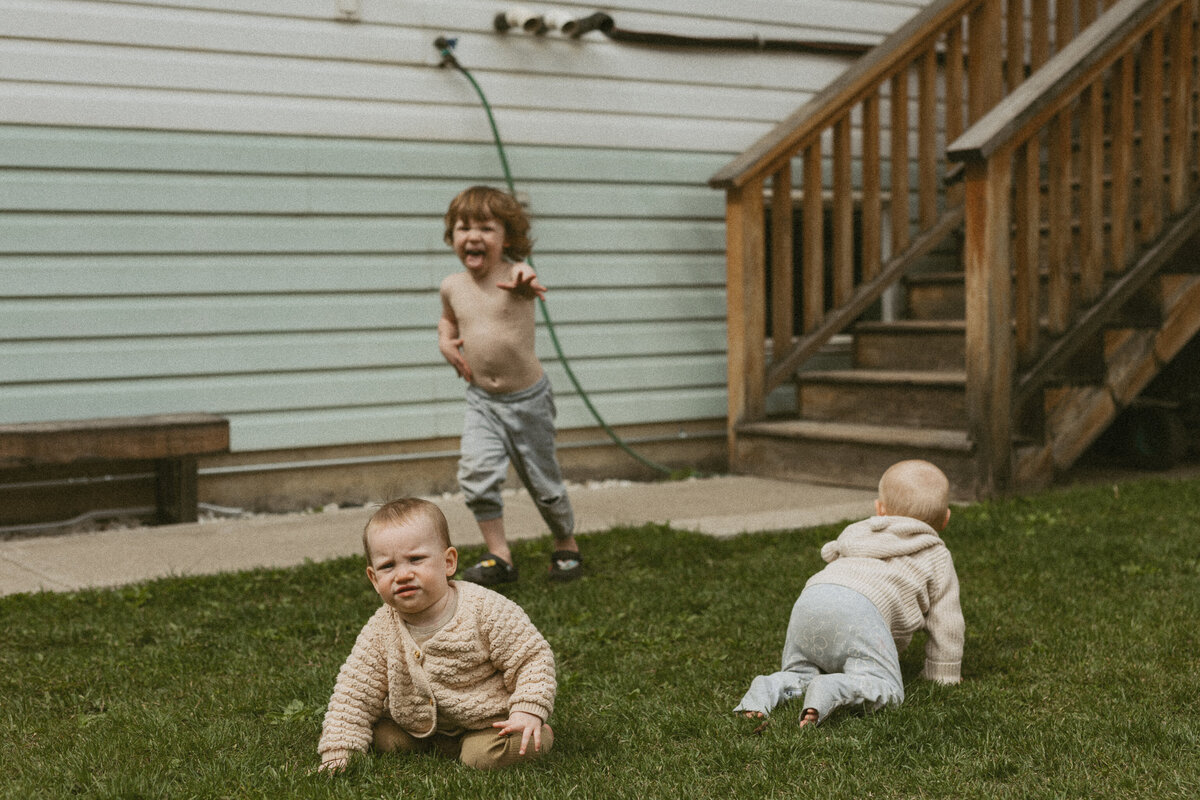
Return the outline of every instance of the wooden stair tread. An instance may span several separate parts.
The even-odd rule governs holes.
[[[897,445],[954,451],[966,453],[971,451],[972,446],[966,431],[928,428],[915,428],[792,419],[749,423],[737,426],[737,433],[769,437],[806,439],[878,445]]]
[[[891,385],[898,384],[932,386],[965,386],[966,378],[966,370],[900,370],[868,368],[839,370],[814,370],[797,373],[797,380],[805,383],[833,382],[878,385]]]
[[[965,279],[965,272],[961,270],[955,271],[934,271],[914,273],[905,276],[904,280],[909,283],[940,283],[953,282],[962,283]]]
[[[906,319],[888,322],[876,321],[867,321],[856,323],[853,329],[854,333],[966,333],[966,320],[958,319]]]

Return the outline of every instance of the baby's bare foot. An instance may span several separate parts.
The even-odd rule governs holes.
[[[800,728],[811,723],[815,725],[818,721],[818,711],[813,708],[807,708],[802,715],[800,721]]]

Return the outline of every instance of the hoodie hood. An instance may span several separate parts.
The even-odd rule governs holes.
[[[928,524],[912,518],[891,516],[875,516],[849,526],[840,534],[837,540],[828,542],[822,547],[821,556],[828,563],[840,558],[874,558],[879,559],[910,555],[925,549],[943,544],[936,531]]]

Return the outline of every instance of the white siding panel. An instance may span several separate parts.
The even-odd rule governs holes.
[[[231,420],[231,436],[242,450],[270,449],[279,442],[305,442],[312,446],[403,440],[411,438],[415,429],[429,436],[455,436],[461,432],[462,407],[458,403],[441,406],[391,406],[356,409],[239,415]],[[618,425],[716,418],[726,414],[726,394],[723,387],[710,389],[669,390],[641,393],[593,394],[592,398],[609,424]],[[560,397],[555,390],[559,429],[593,426],[595,422],[580,399],[573,397]]]
[[[492,142],[492,133],[479,106],[443,106],[433,115],[425,105],[405,105],[389,101],[283,97],[191,95],[165,90],[31,84],[0,82],[0,120],[38,125],[88,125],[117,128],[150,128],[191,131],[213,130],[248,133],[340,136],[437,141]],[[626,117],[601,113],[566,113],[537,109],[496,110],[497,123],[507,142],[561,146],[567,140],[583,147],[624,147],[732,153],[765,133],[772,127],[767,123],[717,119],[698,124],[696,120],[672,116]]]
[[[206,298],[117,298],[0,300],[0,337],[15,340],[96,337],[102,338],[152,336],[168,330],[177,335],[224,335],[267,332],[339,330],[374,330],[399,326],[435,325],[441,309],[436,296],[344,295],[259,296],[231,298],[216,294]]]
[[[446,181],[406,180],[401,184],[393,180],[334,176],[195,176],[172,174],[142,174],[114,175],[108,172],[50,172],[43,170],[13,170],[6,173],[4,194],[0,195],[0,211],[109,212],[240,214],[369,215],[424,215],[448,201]],[[704,186],[647,186],[632,199],[627,189],[616,185],[557,185],[526,186],[533,214],[542,220],[588,214],[608,218],[635,218],[650,215],[720,219],[724,211],[721,197]]]
[[[392,329],[416,327],[434,329],[442,309],[435,293],[416,295],[371,294],[367,295],[339,294],[232,297],[223,296],[176,298],[0,299],[0,338],[14,340],[96,337],[102,338],[152,336],[168,329],[178,335],[221,335],[291,331],[298,332]],[[556,290],[551,308],[556,322],[603,322],[617,313],[626,321],[698,319],[724,320],[724,292],[706,288],[680,288],[658,289],[633,288],[629,289]],[[430,337],[431,356],[440,360],[434,339]]]
[[[15,214],[0,218],[0,253],[210,253],[256,253],[317,252],[372,253],[405,250],[444,254],[441,221],[379,218],[300,217],[192,216],[133,215],[125,216],[93,214],[75,217]],[[538,251],[673,252],[713,253],[724,249],[724,227],[722,221],[678,222],[674,224],[658,220],[617,220],[596,218],[583,227],[545,225],[537,231]]]
[[[327,256],[297,255],[239,255],[232,259],[219,256],[173,256],[168,260],[156,255],[77,256],[42,255],[0,259],[0,282],[7,297],[122,295],[132,297],[162,295],[211,295],[218,286],[225,295],[295,292],[434,291],[446,273],[457,268],[458,263],[441,252],[435,256],[404,254],[396,256],[335,254]],[[724,258],[719,252],[706,256],[680,253],[554,254],[537,257],[535,264],[553,299],[559,289],[604,286],[697,286],[724,287]]]
[[[425,325],[410,329],[385,331],[288,332],[219,337],[187,336],[98,339],[94,337],[72,339],[11,341],[4,344],[5,359],[0,360],[0,384],[68,383],[74,381],[89,381],[292,372],[319,373],[344,369],[392,368],[399,362],[418,364],[417,354],[423,354],[427,363],[441,364],[432,329]],[[583,362],[602,358],[613,364],[624,358],[694,356],[720,354],[724,347],[723,333],[708,320],[685,319],[644,322],[555,324],[558,337],[570,360]],[[557,358],[544,326],[537,333],[538,350],[548,364]]]
[[[363,2],[361,21],[341,21],[331,0],[0,0],[0,410],[0,422],[204,410],[231,417],[234,451],[405,440],[459,433],[463,385],[436,349],[437,285],[459,265],[442,240],[442,215],[451,197],[467,184],[504,182],[484,109],[464,76],[439,66],[435,36],[457,36],[457,55],[487,90],[516,180],[534,218],[535,266],[550,289],[547,308],[574,371],[608,422],[618,424],[711,419],[725,414],[724,199],[705,185],[709,176],[846,69],[848,57],[656,48],[616,43],[596,32],[578,41],[493,31],[494,2]],[[816,0],[735,4],[710,0],[631,0],[606,8],[623,28],[680,34],[876,42],[924,5],[917,0]],[[536,345],[555,386],[563,429],[595,424],[556,358],[547,326],[539,319]],[[545,5],[591,13],[591,3],[564,2]]]
[[[323,372],[318,381],[313,374],[302,373],[190,378],[167,378],[141,381],[134,401],[139,413],[150,413],[159,408],[185,411],[190,407],[220,404],[233,416],[293,409],[348,409],[374,406],[455,403],[462,398],[463,384],[451,370],[440,364],[361,370],[343,370]],[[587,361],[571,367],[582,384],[601,387],[609,394],[709,387],[719,384],[724,375],[724,359],[719,355],[677,357],[678,369],[663,371],[656,358]],[[7,419],[23,416],[35,421],[39,414],[79,414],[78,396],[65,385],[48,385],[33,392],[15,392],[0,388],[0,413]],[[94,397],[119,396],[130,389],[125,381],[99,381],[93,390]],[[570,396],[570,384],[559,364],[548,361],[547,371],[561,395]]]
[[[437,69],[436,35],[404,13],[380,16],[378,24],[347,24],[322,16],[258,16],[251,2],[230,10],[59,0],[5,1],[12,45],[0,52],[0,119],[28,124],[83,125],[481,141],[488,137],[471,86],[451,69]],[[632,130],[660,146],[737,152],[838,75],[849,62],[845,57],[653,48],[614,43],[601,36],[572,41],[559,36],[500,35],[489,29],[496,5],[441,3],[426,6],[426,23],[460,35],[459,53],[488,92],[506,138],[512,142],[594,146],[627,145]],[[916,11],[916,4],[809,3],[801,14],[784,2],[770,4],[757,16],[777,27],[778,15],[837,21],[837,27],[818,26],[820,39],[876,27],[872,40]],[[742,35],[728,13],[705,19],[682,6],[669,17],[639,16],[638,20],[688,34],[698,24],[726,35]],[[663,116],[738,123],[697,140],[663,122]],[[606,126],[593,115],[647,119],[643,126]],[[798,36],[785,26],[780,31],[744,31],[745,35]],[[483,24],[456,30],[471,18]],[[582,129],[563,117],[580,117]]]
[[[452,188],[469,181],[502,181],[502,172],[492,140],[479,144],[457,144],[453,148],[434,142],[276,137],[228,134],[218,136],[202,134],[131,138],[125,131],[0,125],[0,145],[6,167],[21,168],[89,170],[99,164],[110,171],[222,174],[256,174],[322,176],[397,177],[405,179],[438,178]],[[506,151],[512,170],[524,189],[530,181],[557,181],[689,186],[705,186],[708,176],[728,162],[727,154],[614,149],[610,150],[523,146],[506,143]]]
[[[441,57],[434,45],[438,33],[400,26],[346,25],[328,21],[261,17],[248,24],[246,16],[128,6],[114,6],[77,0],[41,0],[27,4],[6,2],[15,6],[6,22],[9,36],[33,40],[125,46],[159,50],[197,51],[225,55],[253,55],[261,62],[277,58],[437,67]],[[620,44],[604,40],[574,41],[556,37],[497,34],[490,32],[461,35],[457,47],[461,62],[470,69],[478,65],[482,76],[494,70],[539,75],[576,75],[649,82],[698,83],[720,86],[815,86],[808,70],[840,61],[823,55],[801,60],[791,56],[747,54],[743,51],[709,51],[699,54],[684,48],[675,51]],[[432,70],[447,77],[441,94],[452,93],[456,77],[451,70]],[[773,62],[773,71],[756,74],[763,64]],[[466,101],[470,96],[469,86],[459,99]]]
[[[805,0],[801,2],[730,3],[726,0],[639,0],[635,2],[607,3],[602,7],[622,28],[661,30],[673,33],[701,36],[750,36],[758,34],[768,38],[813,38],[814,32],[853,34],[853,41],[871,41],[871,34],[883,35],[900,26],[922,3],[917,0]],[[511,5],[480,0],[448,3],[443,0],[410,0],[406,2],[363,2],[359,21],[435,29],[450,28],[490,33],[496,12]],[[342,17],[334,11],[332,0],[174,0],[159,5],[225,12],[240,12],[274,16],[326,20]],[[552,3],[524,5],[563,10],[581,18],[598,9],[596,3],[556,0]],[[103,0],[120,4],[128,0]]]
[[[450,255],[441,252],[434,254],[363,255],[339,253],[321,256],[308,254],[214,256],[174,255],[167,259],[159,255],[120,254],[112,255],[43,255],[0,258],[0,284],[8,297],[212,295],[217,286],[222,294],[378,292],[435,291],[444,275],[460,266]],[[562,253],[537,256],[535,263],[544,284],[551,288],[551,299],[562,288],[670,286],[708,286],[720,289],[724,284],[724,254],[701,255],[675,252],[637,253]]]
[[[229,55],[217,62],[211,54],[177,51],[134,51],[110,45],[69,47],[49,42],[15,42],[0,54],[0,72],[10,81],[76,84],[97,87],[138,87],[232,95],[275,96],[382,101],[406,104],[449,105],[453,101],[470,104],[475,95],[458,92],[447,98],[447,71],[421,66],[399,66],[286,59],[267,61],[259,57]],[[768,88],[649,84],[633,85],[629,80],[563,74],[540,85],[536,97],[531,97],[528,76],[500,72],[488,74],[486,92],[492,105],[509,109],[548,107],[556,111],[763,121],[771,123],[793,111],[810,93],[798,87]],[[845,60],[829,58],[810,69],[806,80],[810,87],[843,71]]]

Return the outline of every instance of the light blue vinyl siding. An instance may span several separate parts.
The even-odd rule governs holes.
[[[1,127],[5,157],[0,217],[0,420],[15,421],[203,410],[230,416],[236,451],[452,436],[460,429],[463,385],[437,352],[435,326],[441,308],[436,289],[444,275],[461,268],[442,240],[442,213],[452,195],[471,181],[499,183],[493,148],[447,144],[375,142],[372,154],[358,141],[304,140],[209,134]],[[550,289],[548,310],[578,378],[612,424],[715,418],[725,411],[722,199],[702,184],[720,158],[702,154],[624,161],[619,154],[515,147],[514,171],[527,162],[537,177],[521,184],[530,199],[536,242],[535,264]],[[563,428],[593,424],[555,357],[545,326],[539,325],[538,348],[557,391]],[[434,163],[460,173],[443,178],[407,175],[405,166]],[[270,156],[257,161],[242,149]]]
[[[579,41],[492,31],[497,3],[432,1],[363,3],[361,22],[339,20],[334,0],[0,0],[0,386],[0,423],[201,410],[230,416],[235,452],[456,436],[461,426],[463,385],[436,349],[437,285],[460,266],[442,240],[442,215],[453,194],[474,182],[503,186],[500,164],[479,99],[461,75],[438,66],[435,36],[458,36],[459,53],[489,94],[519,191],[530,200],[537,271],[549,288],[548,309],[573,370],[610,424],[720,419],[725,413],[724,197],[706,186],[709,176],[838,75],[850,61],[842,57],[675,51],[616,44],[596,34]],[[701,35],[877,41],[912,15],[921,0],[822,0],[744,4],[643,0],[608,9],[625,28]],[[557,392],[560,428],[595,424],[557,361],[546,326],[538,322],[538,350]],[[585,15],[593,6],[564,1],[553,5]]]

